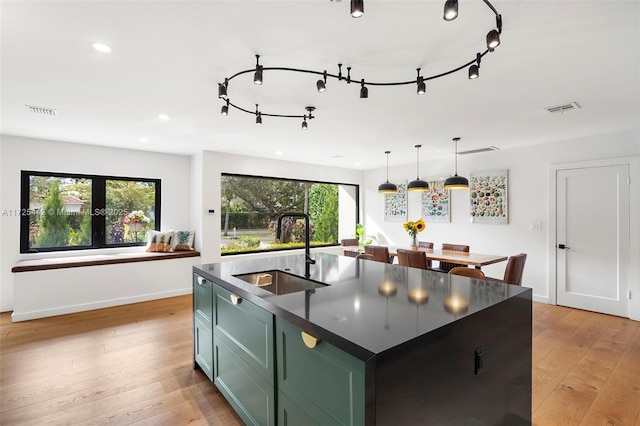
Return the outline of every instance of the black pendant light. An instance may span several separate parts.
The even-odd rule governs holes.
[[[355,18],[358,18],[363,16],[364,12],[364,0],[351,0],[351,16]]]
[[[387,164],[386,168],[387,176],[386,182],[380,185],[379,184],[378,191],[380,193],[389,194],[393,193],[397,193],[398,189],[396,185],[392,183],[389,182],[388,175],[388,157],[390,153],[390,151],[385,151],[385,153],[387,157]]]
[[[469,188],[469,184],[468,180],[464,177],[458,176],[457,171],[457,144],[460,138],[452,138],[455,143],[455,175],[446,179],[444,185],[444,189],[448,190],[455,189],[465,189]]]
[[[408,191],[413,192],[424,192],[429,190],[429,184],[425,181],[420,179],[419,174],[419,150],[421,147],[421,145],[414,145],[417,150],[417,176],[416,180],[409,182],[407,187]]]

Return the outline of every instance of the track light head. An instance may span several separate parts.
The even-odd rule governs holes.
[[[444,15],[443,17],[445,21],[451,21],[457,18],[458,14],[458,0],[448,0],[445,2],[444,11]]]
[[[261,113],[258,113],[256,117],[256,124],[261,125],[262,123],[262,118]]]
[[[418,76],[417,77],[417,94],[419,95],[423,95],[426,91],[426,85],[422,76],[420,76],[420,68],[418,68],[417,71]]]
[[[302,130],[306,130],[308,129],[308,125],[306,119],[306,115],[303,119],[303,121],[301,127]]]
[[[227,95],[227,90],[225,84],[219,84],[219,90],[218,94],[219,98],[228,96]]]
[[[474,64],[469,67],[468,78],[471,79],[475,79],[479,77],[479,66],[476,64]]]
[[[263,83],[263,68],[259,63],[259,55],[256,55],[256,66],[254,76],[254,83],[257,85],[262,85]]]
[[[326,91],[326,86],[324,81],[320,79],[321,80],[318,80],[316,84],[317,88],[317,91],[320,93],[324,93],[322,92]]]
[[[500,37],[498,32],[495,28],[488,33],[486,37],[487,47],[490,51],[492,51],[497,47],[500,45]]]
[[[364,0],[351,0],[351,16],[354,18],[359,18],[363,16],[364,14]]]
[[[226,99],[226,104],[222,106],[221,113],[221,115],[226,116],[228,115],[229,109],[229,99]]]
[[[362,79],[361,82],[360,98],[368,98],[368,89],[364,84],[364,79]]]

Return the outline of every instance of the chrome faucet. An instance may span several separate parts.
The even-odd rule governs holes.
[[[310,278],[310,265],[315,264],[315,260],[311,257],[310,252],[310,226],[309,217],[306,213],[288,212],[280,215],[278,219],[277,228],[276,238],[280,239],[282,231],[282,219],[286,217],[297,218],[304,218],[305,222],[305,278]]]

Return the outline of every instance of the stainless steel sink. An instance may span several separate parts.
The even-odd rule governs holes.
[[[235,275],[234,276],[253,285],[258,286],[275,294],[279,295],[296,292],[304,291],[326,286],[325,284],[295,275],[279,270],[269,270],[266,271]]]

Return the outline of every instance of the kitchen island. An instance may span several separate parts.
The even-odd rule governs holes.
[[[194,323],[196,364],[205,371],[247,424],[321,424],[414,425],[419,424],[458,425],[531,424],[531,290],[527,288],[328,254],[314,254],[315,265],[305,265],[304,255],[298,255],[243,261],[234,261],[194,266]],[[303,278],[307,273],[318,288],[276,295],[270,285],[258,286],[237,277],[248,274],[266,275],[280,270]]]

